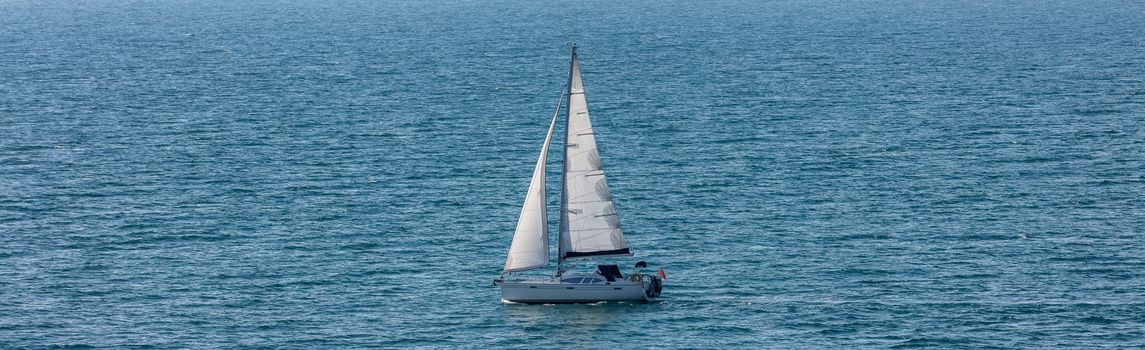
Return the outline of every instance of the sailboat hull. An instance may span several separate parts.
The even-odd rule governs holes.
[[[620,280],[612,282],[594,283],[569,283],[554,279],[542,280],[505,281],[500,283],[501,292],[503,300],[519,303],[538,304],[573,303],[592,303],[606,301],[631,301],[646,302],[655,298],[659,293],[648,280],[642,281]]]

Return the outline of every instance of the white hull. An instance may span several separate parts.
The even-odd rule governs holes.
[[[499,282],[503,299],[512,302],[537,304],[568,303],[591,303],[605,301],[633,301],[646,302],[655,298],[660,293],[653,288],[652,280],[648,279],[643,281],[619,280],[611,282],[589,283],[569,283],[554,279],[506,281]]]

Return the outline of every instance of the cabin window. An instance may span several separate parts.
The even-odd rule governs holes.
[[[604,283],[603,279],[599,278],[591,277],[572,277],[570,278],[562,279],[562,282],[567,283],[587,284],[596,283]]]

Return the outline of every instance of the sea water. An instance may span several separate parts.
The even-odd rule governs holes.
[[[1090,0],[846,1],[330,1],[2,0],[0,4],[0,347],[5,348],[855,348],[1145,348],[1145,6],[1138,2]],[[650,304],[532,306],[503,304],[491,280],[499,275],[537,153],[567,75],[569,43],[579,45],[588,100],[608,178],[635,258],[667,270],[664,296]]]

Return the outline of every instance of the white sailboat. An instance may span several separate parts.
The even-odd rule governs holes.
[[[622,229],[606,180],[588,112],[576,49],[573,44],[571,56],[567,89],[562,95],[552,119],[534,171],[501,277],[493,282],[501,287],[502,300],[521,303],[588,303],[604,301],[648,301],[659,296],[663,285],[663,270],[659,275],[644,273],[645,262],[636,263],[637,272],[625,275],[617,265],[595,265],[592,271],[575,272],[573,262],[606,257],[624,257],[633,255]],[[515,273],[548,266],[550,245],[545,190],[546,160],[559,115],[567,97],[562,171],[557,269],[551,277],[528,279],[513,279]]]

